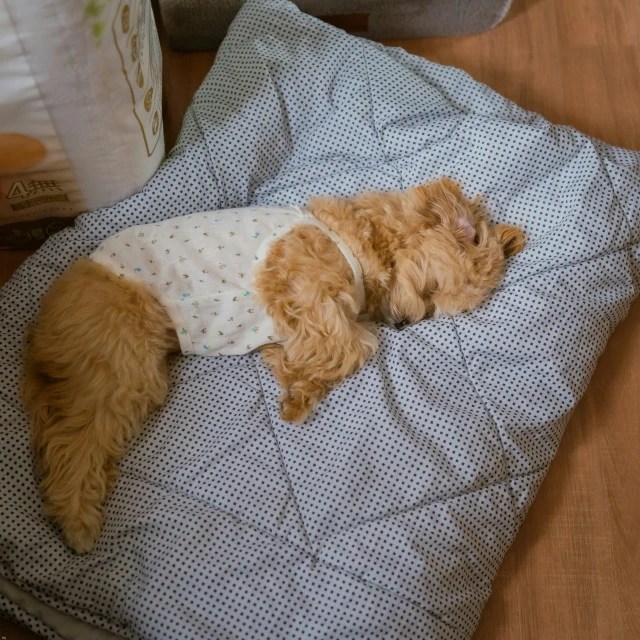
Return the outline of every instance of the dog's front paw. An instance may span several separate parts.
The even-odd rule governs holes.
[[[280,416],[283,421],[298,424],[303,423],[313,410],[313,404],[301,394],[291,394],[280,397]]]

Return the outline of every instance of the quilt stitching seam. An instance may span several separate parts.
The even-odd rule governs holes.
[[[193,116],[194,121],[200,133],[201,138],[207,151],[207,167],[218,188],[219,197],[222,196],[221,180],[219,178],[212,161],[212,155],[207,136],[205,134],[202,128],[198,115],[198,111],[191,104],[188,108],[183,121],[190,112]],[[217,207],[220,207],[221,204],[219,199]]]
[[[266,410],[269,422],[269,428],[274,439],[285,475],[289,486],[289,490],[299,518],[301,527],[307,544],[312,554],[313,552],[313,547],[311,543],[309,535],[306,528],[302,514],[293,486],[284,458],[278,437],[277,436],[265,398],[266,398],[258,366],[256,364],[256,371],[257,375],[263,402]]]
[[[339,534],[326,537],[322,539],[323,542],[332,540],[339,537],[343,533],[353,531],[365,526],[396,517],[405,515],[430,506],[451,501],[489,489],[503,485],[509,485],[509,480],[525,477],[541,471],[538,469],[533,471],[511,476],[507,474],[506,478],[485,484],[483,486],[458,492],[453,495],[422,501],[407,508],[396,512],[375,517],[344,529]]]
[[[626,250],[628,260],[631,261],[630,249],[633,244],[636,244],[633,242],[634,232],[626,212],[619,199],[609,171],[605,164],[600,152],[592,140],[591,142],[592,145],[600,163],[601,167],[605,174],[608,183],[613,193],[613,199],[622,216],[629,234],[629,242],[627,243]],[[638,292],[632,275],[631,280],[635,296]]]
[[[141,476],[129,470],[123,470],[119,472],[121,477],[127,477],[144,483],[170,493],[186,498],[204,506],[214,511],[230,518],[238,523],[256,531],[261,534],[276,541],[292,547],[306,554],[310,554],[310,552],[289,539],[281,537],[252,523],[248,522],[237,515],[207,501],[200,497],[190,494],[183,490],[176,487],[163,485],[153,480]]]
[[[615,249],[607,250],[592,256],[579,260],[549,267],[533,273],[527,274],[515,280],[499,286],[495,288],[493,292],[504,291],[515,285],[525,282],[540,275],[551,273],[557,270],[570,268],[582,265],[591,262],[619,253],[627,252],[634,246],[640,244],[632,241],[630,241],[623,246]]]
[[[362,577],[355,572],[317,557],[313,554],[312,558],[314,562],[330,569],[334,571],[338,571],[345,574],[354,579],[374,588],[382,591],[409,604],[426,613],[448,628],[458,633],[463,633],[460,629],[441,619],[440,615],[428,609],[416,601],[407,596],[400,595],[389,588]]]
[[[140,477],[130,471],[124,470],[120,475],[135,479],[147,483],[164,491],[169,491],[180,496],[187,498],[205,506],[213,511],[229,517],[237,522],[250,528],[265,536],[286,546],[292,547],[311,560],[312,565],[320,564],[335,571],[339,571],[369,586],[389,594],[425,612],[446,626],[460,633],[462,631],[440,619],[438,615],[408,597],[396,593],[384,586],[362,577],[356,573],[322,559],[311,549],[306,549],[299,546],[287,538],[282,538],[243,520],[237,516],[205,501],[198,497],[190,495],[174,487],[166,487],[154,481]]]
[[[514,520],[514,536],[517,529],[517,523],[518,519],[516,506],[517,502],[514,495],[510,484],[511,476],[508,470],[506,451],[495,419],[489,408],[487,403],[480,393],[471,374],[456,323],[454,318],[450,319],[453,328],[462,360],[470,383],[476,395],[483,405],[490,419],[493,426],[502,450],[502,457],[505,473],[505,483],[511,498]]]
[[[381,135],[376,126],[373,111],[373,95],[370,78],[369,69],[365,52],[365,47],[367,43],[363,40],[361,43],[361,49],[362,57],[365,68],[366,78],[371,108],[371,123],[372,127],[375,132],[378,143],[386,164],[394,168],[398,172],[399,189],[404,189],[403,175],[401,169],[397,166],[388,158]]]

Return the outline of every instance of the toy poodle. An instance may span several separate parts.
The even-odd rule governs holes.
[[[524,234],[517,226],[491,225],[478,200],[468,201],[454,182],[444,179],[401,192],[367,193],[348,199],[314,198],[305,211],[294,207],[257,207],[200,213],[127,229],[105,240],[92,255],[73,264],[43,298],[39,315],[26,336],[24,397],[33,425],[33,444],[42,479],[46,515],[59,525],[68,544],[79,553],[91,550],[102,526],[102,505],[116,474],[116,465],[130,439],[150,413],[163,404],[168,388],[168,355],[174,352],[217,356],[245,354],[258,348],[281,386],[280,415],[284,421],[302,423],[331,389],[362,367],[378,346],[372,322],[383,322],[398,329],[433,316],[451,315],[471,310],[483,302],[502,279],[506,258],[524,249]]]

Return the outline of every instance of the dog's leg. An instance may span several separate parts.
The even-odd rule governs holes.
[[[280,399],[280,414],[283,420],[296,423],[303,422],[322,398],[332,389],[360,368],[377,349],[377,338],[366,326],[356,322],[354,313],[342,307],[341,301],[326,296],[320,305],[297,314],[297,321],[289,323],[291,330],[283,345],[269,345],[262,349],[263,358],[270,367],[284,392]]]
[[[283,345],[268,345],[262,349],[263,357],[270,366],[285,393],[281,398],[281,416],[284,420],[299,423],[303,421],[327,392],[361,367],[377,348],[377,338],[366,326],[357,322],[359,311],[351,269],[332,240],[316,227],[299,225],[272,245],[262,266],[256,271],[255,288],[272,320],[278,334],[283,340]]]
[[[69,545],[79,553],[90,551],[102,526],[102,504],[116,474],[116,462],[146,416],[164,401],[168,386],[166,355],[178,348],[177,338],[168,316],[144,287],[118,278],[103,267],[88,260],[81,260],[73,265],[53,286],[43,299],[40,314],[28,333],[25,354],[24,400],[33,422],[33,444],[42,477],[42,488],[45,499],[44,512],[60,526]]]

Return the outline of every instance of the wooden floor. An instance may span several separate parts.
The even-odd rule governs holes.
[[[500,570],[474,640],[638,640],[640,634],[640,301],[612,338],[585,395],[572,418],[555,459],[532,508]],[[570,125],[612,144],[640,150],[640,0],[516,0],[505,22],[489,33],[463,38],[400,41],[388,42],[436,62],[458,66],[525,108],[539,112],[553,122]],[[164,67],[166,136],[168,148],[175,141],[184,111],[212,61],[213,54],[180,54],[165,50]],[[4,281],[26,255],[0,254],[0,280]],[[23,637],[0,626],[7,640]]]

